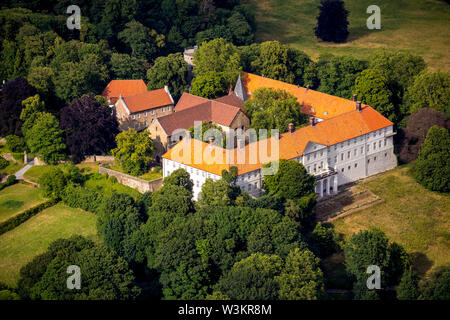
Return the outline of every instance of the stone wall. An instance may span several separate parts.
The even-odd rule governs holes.
[[[142,193],[149,191],[153,192],[159,190],[162,185],[163,178],[159,178],[151,181],[147,181],[133,176],[99,166],[99,173],[104,174],[108,174],[108,176],[113,176],[117,178],[118,182],[124,185],[135,189]]]
[[[93,163],[97,162],[102,163],[110,163],[114,162],[114,156],[107,156],[94,155],[90,156],[86,156],[85,160],[82,161],[82,163]]]

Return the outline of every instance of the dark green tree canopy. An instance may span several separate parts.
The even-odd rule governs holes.
[[[259,88],[253,94],[253,98],[248,100],[244,103],[243,108],[246,113],[251,119],[251,127],[258,132],[260,129],[264,129],[268,130],[268,136],[270,136],[270,129],[278,129],[280,133],[287,132],[289,127],[289,123],[293,123],[296,127],[306,122],[306,115],[301,113],[298,102],[296,97],[282,90],[276,90],[269,88]]]
[[[173,97],[177,100],[188,87],[187,78],[187,71],[188,73],[187,65],[181,53],[174,54],[171,54],[166,57],[158,57],[151,68],[147,70],[148,88],[149,90],[160,89],[167,85]]]
[[[324,41],[331,42],[341,43],[346,41],[349,34],[348,29],[348,22],[347,17],[349,12],[345,8],[344,1],[340,0],[322,0],[319,7],[319,14],[317,18],[317,25],[315,29],[315,35]]]
[[[421,184],[425,187],[433,191],[446,192],[450,192],[450,171],[448,170],[450,166],[450,160],[449,156],[450,148],[450,135],[448,129],[436,126],[432,126],[428,132],[425,140],[420,149],[418,158],[410,169],[412,176]]]

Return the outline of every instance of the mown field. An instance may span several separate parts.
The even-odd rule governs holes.
[[[59,238],[67,238],[73,235],[81,235],[98,242],[96,227],[96,216],[92,213],[86,212],[80,209],[71,208],[60,203],[39,213],[14,229],[0,236],[0,281],[11,286],[16,286],[19,276],[20,268],[31,260],[37,255],[43,253],[51,242]]]
[[[366,59],[373,53],[375,49],[382,48],[398,50],[409,50],[423,57],[432,70],[450,71],[450,46],[449,35],[450,5],[443,0],[398,0],[392,1],[370,0],[345,0],[345,5],[349,13],[349,30],[350,34],[348,42],[343,44],[331,44],[320,41],[315,37],[314,33],[320,0],[247,0],[255,5],[258,25],[256,37],[258,41],[277,40],[303,50],[315,60],[320,54],[327,53],[338,55],[348,55]],[[366,26],[366,21],[369,16],[366,12],[368,5],[378,5],[381,10],[381,30],[369,30]]]
[[[344,235],[344,239],[348,239],[353,233],[372,227],[376,227],[384,231],[390,240],[400,244],[412,255],[414,267],[421,274],[425,274],[436,267],[450,264],[450,195],[431,192],[424,188],[408,175],[406,166],[402,166],[381,175],[359,185],[360,188],[368,188],[384,200],[364,210],[354,212],[333,221],[337,232]]]
[[[0,223],[5,221],[21,212],[22,212],[41,203],[45,201],[45,199],[42,195],[40,190],[28,184],[24,183],[18,183],[4,189],[0,191]]]

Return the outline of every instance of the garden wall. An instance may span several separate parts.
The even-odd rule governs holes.
[[[142,193],[149,191],[153,192],[159,190],[162,185],[163,178],[159,178],[151,181],[147,181],[133,176],[99,166],[99,173],[104,174],[108,174],[108,176],[113,176],[117,178],[118,182],[124,185],[135,189]]]

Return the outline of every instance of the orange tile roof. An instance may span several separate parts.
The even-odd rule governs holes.
[[[328,119],[343,113],[351,111],[355,109],[355,103],[351,100],[345,99],[295,85],[249,73],[244,72],[242,76],[243,84],[248,98],[251,98],[253,93],[258,89],[265,87],[284,90],[296,97],[301,107],[301,112],[323,119]]]
[[[145,92],[147,91],[147,87],[142,79],[137,80],[111,80],[103,91],[102,96],[107,99],[111,99],[111,103],[115,103],[122,93],[122,96],[127,96]]]
[[[147,110],[168,105],[173,105],[172,99],[169,93],[163,88],[159,89],[150,91],[146,91],[142,93],[137,94],[123,97],[123,99],[130,113],[138,112]]]
[[[280,159],[292,159],[303,155],[305,149],[309,142],[330,146],[392,125],[393,123],[369,106],[364,106],[361,111],[354,110],[340,115],[333,118],[321,121],[314,126],[308,126],[298,129],[292,133],[288,132],[280,135],[279,146],[279,156],[271,155],[271,145],[275,138],[273,137],[263,140],[267,144],[265,146],[256,141],[245,146],[245,163],[237,164],[231,159],[237,159],[238,148],[227,150],[220,147],[214,146],[214,150],[213,155],[218,157],[218,159],[222,159],[222,163],[208,163],[208,161],[195,161],[201,159],[200,154],[204,154],[205,148],[208,148],[208,144],[193,139],[181,141],[166,153],[163,158],[170,159],[220,176],[223,169],[229,169],[230,166],[237,166],[239,175],[254,171],[260,169],[264,163]],[[267,152],[268,157],[263,159],[259,158],[259,147],[265,147]],[[191,150],[189,154],[183,155],[184,149],[186,143],[190,144],[185,150]],[[199,150],[196,158],[193,150]],[[252,163],[251,156],[256,157]]]

